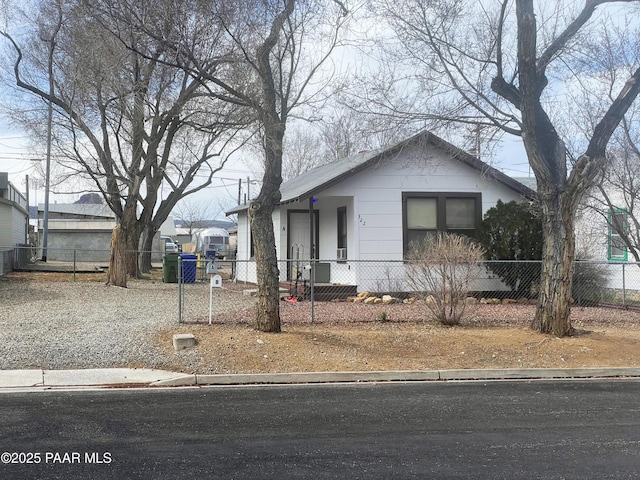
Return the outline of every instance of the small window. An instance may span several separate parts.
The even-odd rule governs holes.
[[[337,209],[337,248],[347,248],[347,211],[346,207],[341,207]]]
[[[612,261],[628,261],[628,251],[623,239],[622,236],[628,233],[628,214],[625,208],[614,208],[609,212],[608,219],[608,259]]]

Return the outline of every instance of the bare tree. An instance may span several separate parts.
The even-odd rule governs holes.
[[[339,34],[349,16],[341,1],[299,0],[282,0],[271,2],[249,0],[241,2],[200,2],[196,1],[168,2],[172,10],[161,12],[153,18],[137,17],[134,27],[136,31],[144,31],[173,51],[173,58],[165,60],[188,72],[206,87],[210,96],[235,106],[250,108],[262,136],[264,171],[260,193],[251,203],[248,210],[255,247],[258,287],[257,330],[280,332],[278,270],[272,214],[281,197],[283,144],[286,127],[295,108],[323,100],[323,92],[331,72],[321,72],[332,52],[339,43]],[[129,1],[121,0],[102,6],[105,13],[129,11]],[[180,27],[169,32],[164,28],[165,18],[169,13],[180,21]],[[200,36],[204,32],[209,32],[207,37]]]
[[[322,154],[321,142],[317,135],[309,129],[304,130],[300,128],[290,129],[286,137],[283,148],[283,162],[282,175],[284,181],[294,178],[307,171],[326,162]]]
[[[321,136],[324,148],[324,156],[328,161],[332,161],[347,157],[357,153],[362,150],[372,149],[379,146],[370,141],[370,129],[368,123],[369,117],[356,111],[345,109],[334,109],[328,114],[323,115],[323,120],[320,127]]]
[[[592,240],[598,244],[600,253],[604,245],[607,249],[609,258],[627,258],[629,253],[636,262],[640,262],[640,159],[640,106],[637,101],[627,112],[611,139],[602,179],[589,190],[583,209],[587,224],[583,228],[592,230]],[[585,75],[585,80],[570,92],[577,102],[588,107],[582,111],[570,111],[568,117],[574,119],[573,127],[578,133],[576,142],[584,141],[589,131],[593,129],[599,115],[605,108],[606,104],[614,102],[616,93],[615,87],[619,77],[631,75],[637,67],[640,56],[640,26],[630,18],[625,18],[620,24],[603,29],[586,43],[586,47],[591,53],[591,66]]]
[[[54,63],[52,89],[40,87],[41,54],[37,40],[31,41],[24,50],[7,30],[1,33],[10,41],[15,53],[14,76],[18,87],[52,104],[56,108],[55,143],[59,161],[71,176],[82,176],[92,181],[118,219],[115,243],[124,242],[124,247],[113,248],[108,283],[125,287],[127,275],[137,275],[139,264],[135,254],[140,248],[141,235],[146,254],[142,259],[142,270],[150,268],[151,240],[178,200],[207,186],[224,164],[221,146],[229,139],[228,130],[237,126],[230,120],[228,104],[218,104],[209,96],[203,94],[201,83],[189,75],[166,66],[162,60],[167,47],[135,32],[128,23],[110,17],[110,28],[92,18],[82,1],[42,3],[36,26],[46,25],[53,9],[63,21],[56,36],[51,41]],[[25,110],[22,116],[25,126],[37,125],[38,110]],[[112,33],[116,29],[136,46],[136,50],[127,48]],[[168,185],[168,196],[159,199],[160,186]],[[197,173],[206,172],[204,181],[194,182]],[[138,4],[138,13],[146,9]]]
[[[178,203],[174,211],[178,216],[183,226],[189,230],[188,233],[190,236],[194,233],[196,229],[204,228],[207,225],[205,221],[216,217],[212,211],[212,203],[202,200],[196,200],[193,196]]]
[[[285,142],[283,153],[283,179],[287,180],[318,166],[328,163],[368,150],[395,143],[405,138],[407,133],[392,132],[379,128],[379,120],[376,116],[350,109],[337,107],[331,108],[322,109],[322,119],[311,124],[305,124],[307,128],[303,129],[299,126],[289,129]]]
[[[581,48],[581,39],[589,34],[589,25],[605,19],[595,12],[611,3],[637,12],[637,1],[589,0],[582,5],[547,2],[535,4],[533,0],[504,0],[494,4],[461,0],[415,1],[399,2],[382,0],[376,3],[393,29],[402,48],[395,51],[396,58],[407,62],[403,64],[394,63],[390,78],[408,94],[400,104],[394,104],[388,88],[379,98],[378,105],[387,105],[389,114],[414,119],[459,122],[491,126],[522,138],[530,165],[537,179],[539,200],[543,216],[544,252],[540,294],[532,329],[564,337],[572,332],[570,317],[572,276],[575,248],[574,222],[577,208],[585,193],[598,178],[607,162],[605,150],[611,136],[640,91],[640,69],[637,64],[631,74],[615,81],[613,100],[599,112],[582,151],[568,156],[566,138],[562,138],[557,125],[563,120],[554,89],[580,82],[589,63],[589,52]]]

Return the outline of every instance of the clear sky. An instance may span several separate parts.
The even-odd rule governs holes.
[[[24,193],[25,191],[25,176],[34,173],[34,161],[31,160],[32,156],[29,154],[28,141],[24,134],[19,131],[11,129],[7,126],[6,120],[0,118],[0,171],[9,173],[9,181],[19,190]]]

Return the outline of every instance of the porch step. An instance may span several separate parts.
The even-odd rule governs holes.
[[[357,286],[353,285],[344,285],[322,284],[314,284],[314,301],[323,301],[344,300],[348,297],[353,297],[357,295]],[[310,299],[311,291],[310,287],[308,284],[304,290],[304,295],[305,299]]]

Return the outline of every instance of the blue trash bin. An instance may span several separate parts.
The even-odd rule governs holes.
[[[197,255],[193,254],[179,254],[182,261],[182,283],[195,283],[196,279],[197,265]]]

